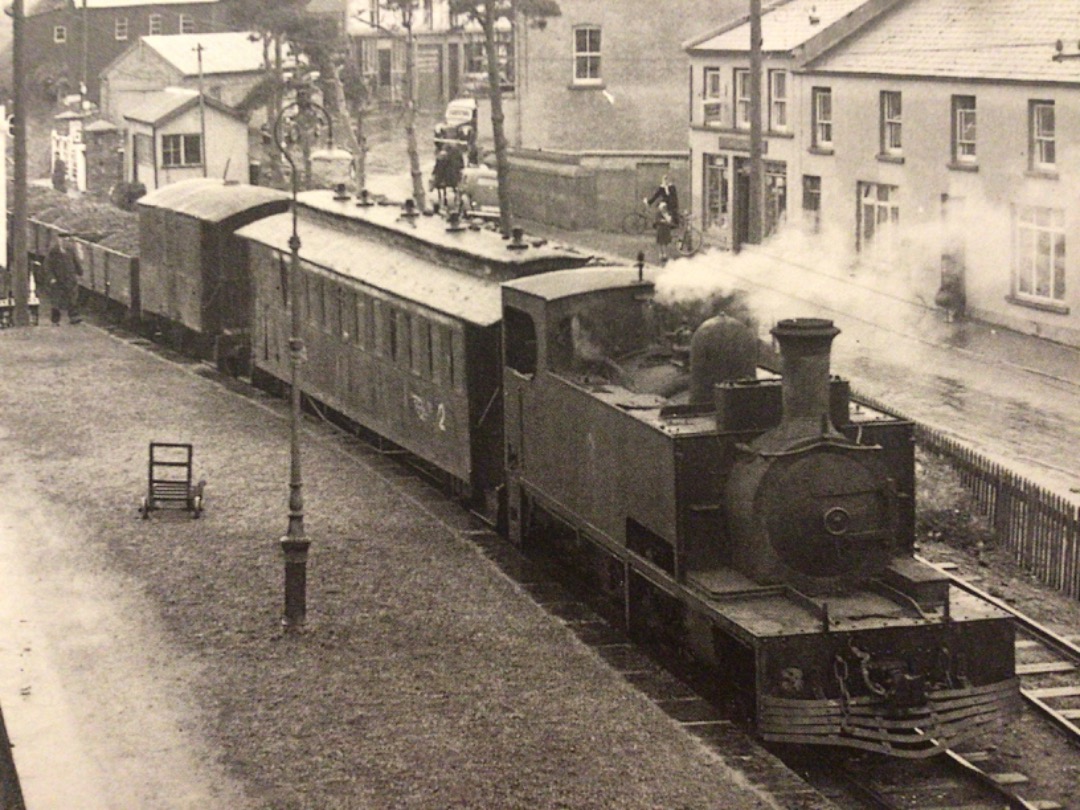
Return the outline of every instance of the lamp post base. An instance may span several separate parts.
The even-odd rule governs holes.
[[[285,603],[282,624],[286,630],[300,630],[306,622],[306,577],[307,559],[310,542],[306,539],[295,539],[286,536],[280,542],[284,558],[284,579]]]

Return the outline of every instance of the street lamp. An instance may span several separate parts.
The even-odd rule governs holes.
[[[284,559],[284,577],[285,603],[282,623],[287,631],[302,628],[306,618],[306,567],[310,541],[305,537],[300,445],[301,403],[300,368],[304,353],[299,295],[300,263],[299,251],[301,246],[297,223],[298,173],[296,163],[283,142],[282,124],[291,114],[306,144],[306,128],[320,115],[327,122],[329,137],[332,144],[332,121],[326,110],[311,99],[311,88],[307,83],[293,82],[294,100],[280,110],[273,126],[274,144],[291,166],[291,208],[292,230],[288,243],[290,250],[290,267],[287,285],[286,304],[290,311],[290,449],[289,505],[287,534],[280,541]]]

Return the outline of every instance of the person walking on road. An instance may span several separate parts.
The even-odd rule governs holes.
[[[661,183],[651,196],[645,199],[645,204],[649,206],[659,203],[665,204],[673,227],[679,225],[680,210],[677,190],[675,185],[670,180],[669,175],[665,173],[662,178]]]
[[[44,266],[40,266],[40,278],[35,278],[38,294],[46,299],[50,308],[50,317],[53,325],[59,325],[63,310],[67,311],[70,323],[79,324],[82,319],[78,309],[78,278],[83,273],[67,234],[57,234],[45,258]]]
[[[464,178],[465,160],[461,149],[453,146],[452,145],[449,149],[447,172],[447,188],[452,189],[454,196],[454,205],[458,206],[460,202],[460,188]]]
[[[450,157],[447,148],[444,146],[437,151],[432,177],[432,188],[436,191],[438,203],[445,208],[447,202],[447,192]]]

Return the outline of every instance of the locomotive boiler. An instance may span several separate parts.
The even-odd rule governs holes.
[[[906,757],[927,757],[1001,720],[1017,701],[1012,624],[1001,610],[961,591],[914,557],[914,478],[913,425],[853,398],[846,382],[830,375],[830,345],[838,331],[829,320],[783,320],[772,331],[783,359],[781,376],[755,366],[756,336],[727,318],[707,323],[692,339],[689,356],[657,338],[652,285],[627,269],[605,268],[561,272],[514,281],[503,288],[505,430],[508,521],[512,539],[572,570],[637,632],[646,632],[691,653],[711,668],[717,688],[731,697],[763,740],[779,743],[839,745]]]

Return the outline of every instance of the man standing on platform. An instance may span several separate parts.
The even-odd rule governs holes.
[[[78,277],[82,275],[82,270],[69,239],[69,234],[59,233],[55,238],[46,256],[41,278],[36,278],[38,293],[47,299],[50,309],[51,322],[55,325],[59,325],[63,309],[67,311],[70,323],[77,324],[82,320],[78,308]]]

